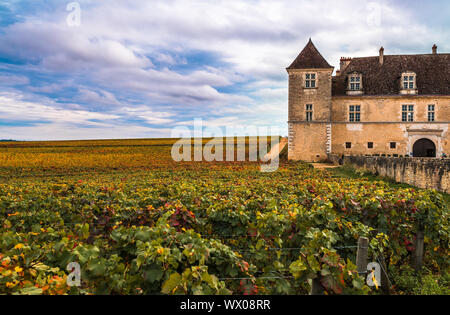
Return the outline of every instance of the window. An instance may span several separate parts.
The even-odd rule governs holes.
[[[414,77],[412,76],[404,76],[403,83],[404,84],[403,88],[406,89],[413,89],[414,87]]]
[[[353,73],[348,74],[347,81],[348,81],[347,86],[347,95],[362,95],[363,93],[363,83],[362,74],[358,73],[354,71]]]
[[[396,149],[396,142],[390,142],[390,149]]]
[[[369,150],[370,149],[373,149],[374,145],[373,146],[373,142],[368,142],[367,146]]]
[[[346,149],[351,149],[352,145],[352,143],[350,142],[346,142]]]
[[[361,84],[362,78],[360,74],[353,74],[349,76],[349,90],[353,91],[357,91],[361,90],[362,85]]]
[[[350,105],[349,108],[349,121],[352,122],[357,122],[361,121],[361,106],[359,105]]]
[[[410,122],[414,121],[414,105],[402,105],[402,121],[405,122]]]
[[[313,105],[311,104],[306,104],[306,121],[312,121],[313,119]]]
[[[411,72],[412,73],[403,73],[402,78],[402,86],[404,90],[411,90],[416,88],[416,74]]]
[[[428,105],[428,121],[430,122],[434,122],[435,120],[435,105]]]
[[[316,74],[314,73],[306,73],[305,76],[305,87],[308,88],[315,88],[316,86]]]

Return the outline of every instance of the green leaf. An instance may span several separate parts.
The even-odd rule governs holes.
[[[315,257],[311,255],[307,257],[308,264],[309,264],[312,270],[317,272],[320,271],[321,268],[319,263]]]
[[[230,295],[232,294],[232,290],[231,292],[230,290],[225,288],[221,288],[217,293],[219,295]]]
[[[140,268],[145,261],[146,259],[144,255],[140,254],[139,254],[136,259],[135,261],[138,268]]]
[[[170,294],[179,284],[181,280],[181,275],[177,273],[172,273],[174,274],[171,274],[168,280],[163,284],[161,292],[164,294]]]
[[[210,274],[206,272],[202,274],[202,280],[206,282],[209,286],[213,288],[217,288],[218,280],[216,276]]]
[[[295,278],[299,278],[302,274],[304,270],[307,270],[307,268],[305,264],[300,260],[297,260],[292,263],[289,268],[290,268],[290,272],[292,273]]]
[[[352,282],[353,286],[357,289],[362,289],[363,285],[364,285],[363,281],[362,281],[359,279],[354,279]]]
[[[43,291],[42,290],[41,288],[38,288],[34,286],[29,287],[25,288],[20,291],[20,294],[25,295],[41,295]]]
[[[147,270],[145,274],[145,279],[150,282],[160,281],[164,273],[162,269],[155,267],[157,268],[152,268]]]
[[[106,268],[104,264],[102,263],[98,263],[90,265],[89,265],[88,269],[92,272],[94,276],[100,276],[105,274]]]

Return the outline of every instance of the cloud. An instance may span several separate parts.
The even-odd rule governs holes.
[[[203,105],[222,104],[237,101],[247,102],[250,98],[237,95],[230,95],[218,92],[215,87],[227,86],[232,84],[225,73],[219,73],[218,71],[204,70],[196,70],[188,74],[181,74],[166,68],[160,70],[150,69],[145,69],[105,68],[94,74],[93,79],[99,85],[105,86],[116,89],[124,89],[128,92],[141,93],[154,102],[169,104],[174,103],[184,107]]]
[[[120,105],[120,103],[112,93],[102,90],[98,91],[98,92],[90,90],[85,88],[81,88],[79,91],[79,98],[80,100],[90,104],[91,106],[94,105]]]
[[[70,124],[82,124],[94,126],[98,126],[104,124],[99,121],[119,119],[119,116],[104,113],[94,112],[83,110],[76,110],[64,109],[57,104],[49,100],[47,105],[39,102],[33,102],[27,101],[23,95],[8,92],[0,93],[0,121],[46,121]]]
[[[7,86],[24,85],[28,85],[30,81],[29,81],[28,77],[20,75],[2,74],[0,74],[0,86]]]
[[[23,60],[28,60],[40,63],[44,69],[59,71],[71,71],[77,69],[84,69],[106,67],[148,67],[152,65],[150,60],[143,56],[139,56],[128,47],[119,42],[114,40],[95,37],[89,37],[88,35],[78,31],[74,28],[69,28],[59,23],[30,20],[22,23],[18,23],[8,26],[4,31],[4,35],[0,37],[3,44],[0,48],[0,52],[5,55]]]
[[[173,56],[173,55],[165,53],[156,53],[153,57],[155,61],[157,61],[160,63],[168,65],[185,65],[187,64],[187,60],[184,58],[180,56],[176,55]]]
[[[66,22],[66,3],[56,0],[27,1],[15,0],[2,3],[0,30],[0,68],[9,73],[0,75],[0,90],[11,93],[0,105],[0,118],[24,116],[27,121],[51,121],[52,131],[72,123],[71,136],[80,128],[80,137],[89,136],[88,128],[75,126],[85,126],[109,129],[114,123],[129,130],[152,127],[144,132],[166,129],[200,116],[206,123],[218,126],[233,123],[275,124],[286,128],[287,112],[287,75],[285,69],[299,53],[310,37],[330,64],[338,66],[340,56],[365,56],[376,55],[380,46],[384,45],[386,54],[428,53],[435,42],[441,51],[450,51],[450,29],[446,13],[449,8],[449,1],[440,1],[427,4],[425,11],[421,2],[415,1],[406,3],[396,0],[364,1],[350,0],[343,2],[332,0],[315,1],[261,0],[244,1],[232,0],[143,0],[129,1],[115,0],[101,1],[79,0],[81,7],[81,26],[69,27]],[[57,133],[69,137],[69,133]]]
[[[88,140],[103,139],[126,139],[149,138],[153,138],[166,137],[170,136],[170,129],[166,128],[153,128],[142,126],[109,126],[93,128],[83,126],[79,126],[76,128],[67,128],[66,124],[52,123],[50,124],[41,124],[30,126],[25,125],[13,127],[4,126],[0,125],[0,138],[21,140],[26,141],[53,140],[73,140],[84,139]]]
[[[150,108],[146,106],[138,106],[136,107],[125,107],[121,108],[118,112],[133,119],[142,119],[145,123],[155,125],[161,125],[171,123],[174,121],[169,117],[172,117],[174,114],[166,112],[155,112]]]
[[[28,90],[32,92],[49,93],[47,94],[54,93],[60,91],[66,87],[68,86],[65,84],[54,83],[50,83],[42,86],[30,86],[29,85]]]
[[[135,116],[157,124],[170,122],[169,118],[165,120],[161,117],[171,116],[170,114],[153,112],[143,108],[135,109],[129,111],[125,108],[117,110],[117,114],[108,114],[83,110],[65,109],[49,100],[47,104],[43,102],[33,102],[27,101],[24,95],[6,92],[1,92],[0,98],[0,138],[12,138],[20,140],[57,140],[130,138],[167,137],[170,133],[170,128],[153,128],[146,126],[136,126],[121,119],[120,114],[125,113],[129,116]]]

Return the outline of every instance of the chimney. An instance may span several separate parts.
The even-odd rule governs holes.
[[[340,73],[344,72],[346,68],[350,63],[352,59],[353,58],[347,57],[341,57],[340,62]]]
[[[379,53],[379,59],[380,65],[383,65],[384,63],[384,49],[385,48],[381,47]]]
[[[340,76],[341,71],[340,70],[336,70],[336,76]]]
[[[432,52],[433,54],[437,54],[437,46],[435,43],[432,48]]]

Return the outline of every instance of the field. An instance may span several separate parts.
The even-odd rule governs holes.
[[[417,189],[363,176],[348,176],[341,172],[314,169],[306,163],[281,161],[279,171],[272,173],[260,172],[260,162],[174,162],[171,158],[172,139],[149,139],[144,140],[71,141],[67,142],[0,142],[0,294],[309,294],[313,279],[319,279],[326,294],[383,294],[380,286],[368,287],[364,276],[359,276],[355,267],[357,241],[360,236],[369,237],[369,261],[384,262],[389,279],[390,294],[450,294],[449,255],[449,209],[443,195],[435,191]],[[417,230],[423,230],[425,237],[424,267],[418,273],[409,267]],[[66,268],[73,261],[81,266],[81,286],[67,286],[73,267]],[[237,139],[246,143],[248,151],[251,142],[247,139]]]

